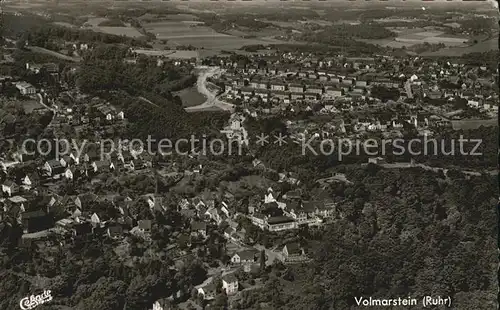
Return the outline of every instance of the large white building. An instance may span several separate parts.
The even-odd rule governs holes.
[[[36,93],[36,90],[34,86],[29,83],[23,81],[15,84],[16,88],[19,90],[22,95],[32,95]]]

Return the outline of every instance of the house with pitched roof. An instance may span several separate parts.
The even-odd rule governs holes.
[[[235,253],[231,258],[231,263],[236,264],[247,264],[256,262],[257,255],[259,251],[255,249],[248,249],[246,250],[240,251]]]
[[[239,285],[238,280],[235,275],[232,273],[226,275],[222,277],[222,287],[228,296],[236,294],[238,291]]]
[[[9,196],[11,196],[19,191],[19,186],[14,182],[10,180],[6,180],[2,185],[2,192]]]
[[[304,251],[300,246],[298,243],[294,242],[292,243],[288,243],[283,247],[282,251],[282,255],[285,262],[300,261],[307,259],[307,258],[304,253]]]

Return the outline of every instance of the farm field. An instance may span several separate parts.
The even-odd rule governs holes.
[[[438,30],[428,30],[423,28],[405,29],[400,27],[396,29],[388,28],[390,30],[397,33],[397,38],[391,39],[361,40],[370,43],[388,47],[400,48],[404,46],[409,47],[426,42],[432,44],[444,43],[448,47],[465,46],[468,39],[466,38],[449,36],[445,35],[444,31]]]
[[[471,46],[459,47],[454,47],[446,48],[433,52],[427,52],[420,54],[423,56],[460,56],[464,54],[479,52],[484,52],[492,50],[498,50],[498,38],[494,38],[484,41],[483,41]]]
[[[198,51],[180,50],[155,50],[139,49],[135,49],[134,52],[139,54],[143,54],[149,56],[160,56],[173,59],[188,59],[200,57]]]
[[[156,35],[157,40],[167,40],[169,46],[190,45],[199,48],[218,50],[236,50],[246,45],[279,43],[280,41],[268,38],[263,39],[245,38],[235,35],[219,33],[209,27],[198,24],[193,24],[193,21],[165,21],[161,22],[149,23],[143,25],[146,30]],[[244,36],[246,33],[242,33]]]
[[[400,27],[396,29],[388,28],[399,35],[393,39],[365,40],[359,40],[368,43],[375,44],[387,47],[397,48],[408,47],[426,42],[432,44],[436,44],[443,43],[446,47],[436,51],[426,51],[419,54],[423,56],[460,56],[464,54],[476,52],[483,52],[496,49],[498,48],[498,32],[494,33],[489,40],[486,36],[470,38],[450,36],[444,34],[444,32],[437,29],[433,30],[429,30],[421,28],[411,29],[401,29]],[[469,44],[474,38],[479,42],[472,45]]]
[[[444,31],[420,31],[414,32],[404,34],[402,33],[394,39],[398,42],[408,43],[408,45],[420,44],[426,42],[432,44],[437,44],[442,43],[448,46],[457,46],[464,45],[468,40],[467,38],[463,38],[455,37],[444,36]]]
[[[187,37],[204,37],[208,36],[213,37],[222,37],[227,35],[218,33],[212,29],[208,27],[204,26],[190,26],[190,24],[182,21],[161,21],[163,22],[158,22],[143,24],[143,27],[148,31],[156,35],[157,39],[169,39]]]
[[[125,27],[115,27],[103,26],[99,26],[100,23],[107,20],[106,18],[91,18],[83,25],[87,28],[97,32],[101,32],[114,35],[125,36],[133,38],[143,37],[143,34],[133,27],[129,25]]]
[[[176,38],[174,42],[180,45],[191,45],[199,48],[219,50],[235,50],[239,49],[244,46],[248,45],[269,44],[274,44],[283,43],[280,41],[268,39],[249,39],[232,36],[228,35],[223,37],[218,37],[214,41],[214,37],[208,36],[201,36],[203,37],[196,36],[180,38]]]

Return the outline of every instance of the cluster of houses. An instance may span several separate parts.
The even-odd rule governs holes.
[[[323,103],[343,101],[353,104],[377,99],[372,96],[372,92],[375,87],[380,86],[399,91],[399,100],[412,99],[418,100],[437,99],[452,102],[458,99],[466,99],[470,107],[493,112],[498,111],[498,95],[494,89],[496,72],[485,66],[474,66],[461,63],[438,62],[417,57],[403,59],[384,56],[365,58],[353,58],[321,59],[308,56],[293,56],[289,54],[266,56],[251,58],[249,64],[220,60],[220,65],[227,71],[214,82],[224,87],[224,95],[227,100],[240,100],[244,103],[261,102],[268,103],[274,106],[284,105],[295,107],[297,103]],[[263,60],[268,64],[262,65]]]
[[[249,272],[258,268],[260,264],[259,260],[263,258],[258,250],[254,248],[249,248],[234,253],[231,258],[231,264],[234,266],[241,266],[245,272]],[[307,260],[307,256],[304,251],[297,242],[292,242],[284,245],[277,254],[277,259],[283,262],[288,263],[303,262]],[[234,272],[229,272],[221,276],[222,289],[227,296],[232,296],[238,293],[240,286],[238,279],[234,274]],[[195,288],[198,294],[204,299],[209,301],[215,299],[217,293],[216,289],[217,287],[213,277],[211,277]]]

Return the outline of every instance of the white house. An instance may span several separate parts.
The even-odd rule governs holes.
[[[239,264],[254,263],[255,261],[255,257],[258,251],[256,250],[251,249],[249,250],[245,250],[235,253],[231,258],[231,262],[234,264]]]
[[[91,223],[94,227],[99,226],[101,222],[100,219],[96,213],[93,213],[92,217],[91,215]]]
[[[19,188],[17,184],[12,181],[8,180],[2,184],[2,191],[8,195],[8,196],[12,196],[14,193],[18,192]]]
[[[234,274],[229,274],[222,277],[222,287],[225,291],[228,296],[231,295],[232,295],[238,292],[238,281]]]
[[[25,82],[26,81],[23,81],[16,83],[15,86],[20,92],[23,95],[32,95],[36,93],[36,90],[34,86],[29,83]]]

